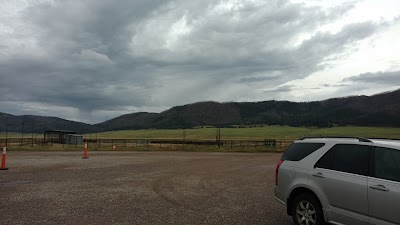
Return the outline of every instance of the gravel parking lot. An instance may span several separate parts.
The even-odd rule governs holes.
[[[89,152],[89,159],[83,160],[81,152],[7,152],[7,171],[0,171],[0,224],[273,224],[292,225],[291,218],[286,215],[285,207],[274,200],[273,192],[275,167],[281,155],[272,153],[224,153],[168,152]]]

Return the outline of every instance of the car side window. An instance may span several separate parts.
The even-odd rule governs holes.
[[[374,153],[374,168],[373,172],[374,172],[373,176],[377,178],[379,178],[389,180],[400,182],[400,150],[390,149],[388,148],[376,147]]]
[[[350,144],[337,144],[330,149],[316,164],[315,167],[329,169],[344,172],[361,175],[368,175],[368,170],[370,146]]]
[[[315,167],[327,169],[329,169],[333,170],[333,163],[335,151],[333,149],[329,149],[327,153],[326,152],[322,158],[316,163]]]

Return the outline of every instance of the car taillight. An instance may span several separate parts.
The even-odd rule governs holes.
[[[278,184],[278,174],[279,168],[283,162],[283,160],[280,160],[277,165],[276,167],[275,182],[275,186],[279,185]]]

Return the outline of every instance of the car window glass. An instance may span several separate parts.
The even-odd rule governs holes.
[[[335,148],[334,169],[340,171],[345,172],[362,175],[368,175],[368,169],[369,151],[370,147],[363,145],[337,145],[333,148]]]
[[[315,167],[322,168],[330,169],[338,171],[362,175],[368,175],[368,169],[369,153],[370,147],[365,145],[343,144],[337,144],[330,149],[316,164]]]
[[[400,182],[400,151],[392,149],[386,148],[377,147],[376,149],[375,147],[374,160],[374,177]]]
[[[330,149],[327,153],[326,152],[322,158],[316,163],[315,167],[329,169],[333,169],[333,166],[334,152],[335,154],[334,150]]]
[[[298,161],[304,158],[323,146],[324,146],[324,143],[293,143],[286,151],[282,157],[282,160],[294,161]]]

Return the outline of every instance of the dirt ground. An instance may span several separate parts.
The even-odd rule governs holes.
[[[273,192],[275,167],[281,155],[274,153],[220,153],[184,152],[89,152],[89,159],[82,159],[82,152],[16,152],[8,151],[7,156],[8,171],[0,171],[0,224],[173,224],[257,224],[292,225],[291,218],[286,215],[285,207],[274,200]]]

